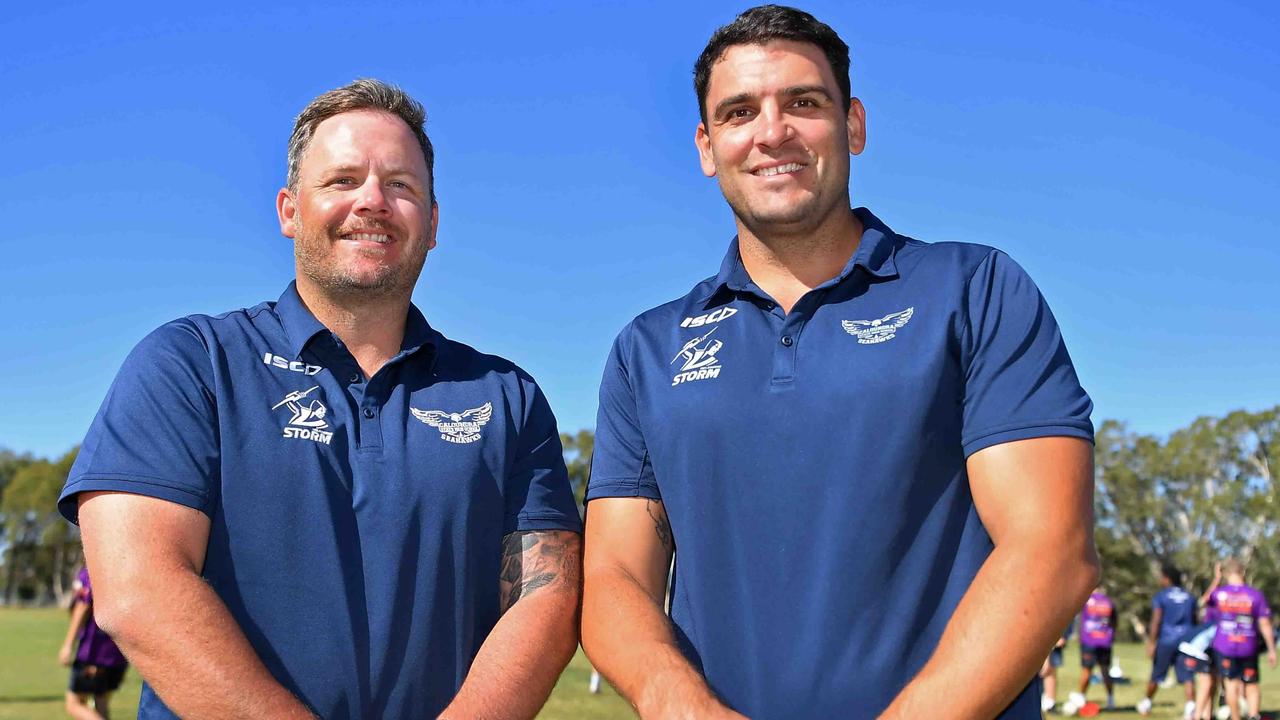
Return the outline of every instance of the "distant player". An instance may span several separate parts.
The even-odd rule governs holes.
[[[1106,709],[1115,708],[1113,680],[1108,671],[1111,664],[1116,621],[1118,617],[1116,606],[1099,586],[1089,597],[1081,615],[1081,678],[1078,692],[1072,693],[1069,702],[1072,712],[1081,710],[1087,703],[1087,692],[1093,668],[1098,667],[1106,688],[1107,698]]]
[[[70,716],[79,720],[104,720],[109,718],[109,697],[121,685],[128,663],[112,638],[99,628],[93,617],[93,596],[87,569],[81,568],[75,586],[75,596],[68,632],[59,653],[59,660],[63,665],[72,667],[70,682],[65,699],[65,708]]]
[[[1184,719],[1190,720],[1195,710],[1194,668],[1179,660],[1178,647],[1195,624],[1196,600],[1181,587],[1182,575],[1179,569],[1170,565],[1164,565],[1160,581],[1162,589],[1153,598],[1147,653],[1152,660],[1152,672],[1145,697],[1137,705],[1138,714],[1145,716],[1151,712],[1152,702],[1160,681],[1165,679],[1172,665],[1178,682],[1184,686],[1186,702],[1184,708]]]
[[[1043,686],[1043,691],[1041,705],[1042,712],[1048,713],[1056,706],[1057,679],[1058,669],[1063,663],[1063,649],[1073,633],[1074,623],[1074,618],[1057,642],[1042,666],[1040,673]]]
[[[1217,679],[1211,648],[1217,628],[1214,610],[1208,606],[1210,599],[1221,583],[1222,577],[1221,563],[1216,563],[1212,582],[1197,603],[1202,610],[1201,624],[1188,632],[1188,638],[1179,644],[1180,661],[1195,673],[1195,709],[1193,714],[1194,720],[1211,720],[1213,713],[1213,700],[1217,694]]]
[[[1248,706],[1248,718],[1259,718],[1260,698],[1258,659],[1260,649],[1259,636],[1266,645],[1269,665],[1276,668],[1277,659],[1270,608],[1260,592],[1245,583],[1243,563],[1232,557],[1222,564],[1226,583],[1211,593],[1208,604],[1217,623],[1217,630],[1212,647],[1218,673],[1224,684],[1227,703],[1231,712],[1231,720],[1240,720],[1239,700],[1242,687]]]

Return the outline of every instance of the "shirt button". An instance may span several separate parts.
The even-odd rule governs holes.
[[[791,347],[794,341],[792,337],[788,335],[784,335],[781,339],[781,344],[786,347]]]
[[[350,383],[359,383],[362,379],[360,373],[353,373],[350,378]]]
[[[770,311],[775,308],[775,303],[771,302],[766,302],[765,305],[765,309]]]
[[[374,409],[366,407],[363,411],[363,416],[367,419],[372,419],[375,415]]]

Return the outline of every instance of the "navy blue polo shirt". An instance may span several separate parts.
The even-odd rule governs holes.
[[[884,709],[931,655],[952,612],[994,546],[973,506],[965,465],[967,456],[994,444],[1043,436],[1069,436],[1092,440],[1091,403],[1078,381],[1056,324],[1036,286],[1009,257],[989,247],[958,243],[929,244],[896,234],[863,208],[858,211],[865,228],[859,247],[839,275],[803,296],[787,315],[751,280],[733,242],[717,275],[696,285],[688,295],[639,315],[619,334],[605,367],[588,497],[644,497],[663,500],[677,545],[670,614],[683,650],[727,704],[753,718],[872,717]],[[1004,716],[1039,718],[1039,690],[1028,685]],[[998,643],[1008,627],[998,627],[985,642]]]
[[[92,425],[58,504],[63,515],[75,522],[77,493],[107,489],[152,496],[200,510],[212,520],[204,575],[277,680],[325,718],[434,717],[458,690],[480,645],[499,617],[498,584],[502,536],[515,531],[581,529],[552,412],[533,379],[510,362],[444,338],[411,306],[401,352],[370,378],[364,378],[352,354],[305,308],[292,283],[279,300],[216,317],[192,316],[166,324],[143,340],[127,358]],[[144,688],[140,718],[173,717],[149,688]]]
[[[1162,619],[1158,637],[1159,644],[1175,646],[1180,643],[1183,637],[1195,624],[1196,600],[1180,586],[1171,586],[1163,589],[1154,596],[1152,606],[1153,610],[1162,610]]]

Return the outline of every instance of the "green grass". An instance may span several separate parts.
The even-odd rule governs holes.
[[[58,664],[57,655],[69,621],[69,612],[57,608],[31,609],[0,608],[0,720],[50,720],[67,717],[62,708],[69,671]],[[591,668],[580,650],[559,680],[551,698],[539,717],[548,720],[599,720],[634,717],[628,704],[606,683],[602,683],[601,693],[594,695],[587,692]],[[113,720],[121,720],[136,717],[141,680],[131,668],[120,691],[113,696],[111,710]]]
[[[0,720],[49,720],[66,717],[61,708],[68,672],[57,663],[57,651],[66,631],[67,611],[57,609],[0,609]],[[604,683],[601,694],[593,695],[587,691],[591,668],[580,651],[561,677],[552,696],[539,718],[550,720],[598,720],[633,717],[628,704]],[[1116,656],[1131,684],[1118,685],[1116,689],[1117,711],[1102,714],[1110,720],[1136,720],[1135,704],[1143,695],[1150,665],[1140,644],[1123,644],[1116,647]],[[136,672],[130,671],[122,688],[113,700],[112,715],[117,720],[135,717],[141,682]],[[1059,678],[1058,700],[1062,702],[1079,681],[1078,647],[1073,644],[1068,647]],[[1181,688],[1163,688],[1158,692],[1152,718],[1181,718],[1182,694]],[[1273,713],[1280,709],[1280,673],[1267,667],[1263,659],[1263,706]],[[1092,685],[1089,694],[1090,700],[1100,700],[1106,697],[1102,686]]]

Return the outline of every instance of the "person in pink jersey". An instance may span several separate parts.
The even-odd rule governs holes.
[[[65,708],[70,716],[79,720],[105,720],[109,718],[109,696],[120,687],[128,664],[127,660],[110,636],[99,627],[93,618],[93,595],[87,569],[81,568],[77,577],[71,618],[66,637],[59,653],[59,660],[63,665],[72,667],[70,682],[65,699]],[[94,704],[88,705],[91,697]]]
[[[1245,583],[1245,571],[1243,563],[1234,557],[1222,563],[1226,583],[1211,592],[1208,602],[1209,611],[1216,622],[1217,630],[1212,646],[1218,673],[1223,682],[1232,720],[1241,720],[1239,702],[1242,688],[1248,707],[1248,718],[1260,718],[1260,693],[1258,663],[1261,646],[1260,639],[1266,646],[1269,665],[1275,669],[1277,660],[1270,608],[1261,592]]]

